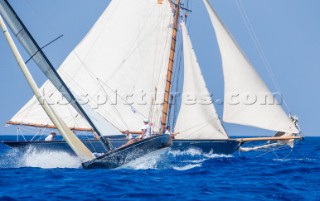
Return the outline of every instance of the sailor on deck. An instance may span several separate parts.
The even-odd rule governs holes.
[[[144,120],[144,125],[141,130],[142,130],[141,140],[142,139],[151,137],[151,126],[149,124],[149,120],[147,119]]]
[[[170,126],[167,126],[166,129],[165,134],[166,134],[170,135],[171,139],[175,139],[175,134],[172,133],[170,129]]]
[[[51,134],[46,137],[45,140],[46,141],[53,141],[55,139],[56,135],[56,133],[55,132],[51,132]]]

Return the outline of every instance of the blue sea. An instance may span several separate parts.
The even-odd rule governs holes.
[[[280,149],[245,152],[237,152],[232,155],[203,154],[201,151],[192,149],[181,152],[168,150],[159,151],[137,160],[122,168],[110,170],[105,169],[87,170],[81,168],[81,163],[77,157],[64,152],[41,152],[30,149],[23,153],[0,144],[0,200],[110,200],[225,200],[229,199],[236,200],[320,200],[320,137],[308,137],[295,146],[292,151],[289,147]],[[1,136],[0,142],[13,137]]]

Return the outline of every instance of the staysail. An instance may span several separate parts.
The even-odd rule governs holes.
[[[175,137],[178,139],[227,139],[228,137],[223,127],[222,126],[216,111],[212,102],[211,97],[207,88],[198,63],[194,50],[193,50],[191,41],[185,25],[182,21],[181,25],[182,29],[183,40],[184,62],[184,78],[182,96],[182,101],[181,106],[174,131],[176,133],[180,133]]]
[[[209,14],[211,21],[216,33],[216,36],[220,50],[222,60],[225,88],[224,100],[225,98],[224,108],[223,121],[233,123],[257,127],[275,131],[281,131],[289,133],[299,133],[299,131],[289,118],[280,105],[273,97],[273,95],[248,60],[224,25],[219,18],[210,4],[208,0],[203,0]]]
[[[73,92],[77,94],[92,108],[119,130],[135,130],[139,131],[144,118],[149,118],[154,124],[154,129],[159,131],[162,108],[163,95],[166,78],[171,39],[173,17],[172,10],[172,3],[168,1],[159,2],[155,0],[120,0],[112,1],[86,36],[70,54],[59,68],[59,73]],[[50,96],[50,100],[55,104],[51,105],[59,114],[63,114],[72,123],[71,127],[88,127],[70,106],[56,103],[61,102],[61,95],[50,82],[46,82],[41,89]],[[34,97],[10,120],[14,122],[25,122],[24,118],[27,117],[27,123],[33,123],[50,124],[49,121],[36,103],[36,98]]]

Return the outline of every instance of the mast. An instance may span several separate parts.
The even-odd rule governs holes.
[[[180,0],[177,0],[175,6],[176,6],[174,23],[173,24],[172,38],[170,54],[168,68],[167,74],[167,78],[165,90],[164,104],[163,109],[163,113],[161,123],[161,131],[164,132],[165,130],[167,119],[167,118],[169,111],[169,101],[171,85],[172,76],[173,70],[173,66],[174,62],[175,52],[177,37],[177,28],[179,19],[180,5]]]
[[[12,30],[19,30],[16,36],[18,37],[18,34],[26,34],[27,38],[18,38],[21,43],[27,50],[29,54],[33,57],[37,56],[40,57],[41,62],[36,62],[40,68],[49,79],[52,83],[61,93],[66,99],[70,101],[71,105],[76,109],[76,111],[82,115],[93,129],[99,136],[101,141],[106,147],[108,150],[112,150],[112,146],[109,139],[103,137],[98,128],[90,118],[68,87],[61,77],[55,69],[45,54],[30,33],[7,0],[3,0],[0,4],[3,8],[4,15],[1,13],[4,17]],[[34,54],[30,53],[29,49],[35,49],[36,51]],[[10,19],[11,16],[14,19]],[[15,21],[18,24],[14,24]],[[44,66],[39,66],[41,64]]]
[[[14,43],[12,38],[8,31],[6,26],[3,20],[0,14],[0,25],[4,34],[13,53],[25,77],[38,100],[45,111],[51,120],[58,129],[74,152],[84,161],[95,159],[93,155],[90,151],[74,134],[58,116],[54,111],[47,103],[44,98],[42,98],[41,94],[32,76],[23,60],[23,59]]]

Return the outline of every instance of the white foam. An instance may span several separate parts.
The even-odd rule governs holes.
[[[199,164],[190,164],[188,165],[187,165],[179,167],[173,167],[174,170],[183,171],[189,170],[197,167],[201,167],[203,165]]]
[[[204,154],[205,157],[208,158],[212,159],[217,158],[233,158],[234,156],[233,155],[219,154],[214,154],[210,153],[212,154],[208,153],[210,154]]]
[[[190,156],[195,157],[197,156],[206,158],[210,159],[215,158],[232,158],[233,156],[234,155],[219,154],[215,154],[211,152],[207,153],[203,153],[203,151],[198,149],[191,148],[189,149],[184,151],[180,151],[174,150],[176,151],[171,151],[168,153],[174,156],[174,157],[181,156]]]
[[[202,166],[205,161],[216,158],[230,158],[234,156],[230,155],[217,154],[207,153],[203,153],[201,150],[192,148],[185,151],[173,151],[170,149],[165,149],[156,151],[146,155],[131,162],[120,168],[124,168],[137,170],[156,169],[172,169],[182,171]],[[32,148],[30,148],[24,152],[20,152],[14,149],[7,152],[3,158],[0,163],[0,167],[7,168],[31,167],[48,168],[77,168],[81,167],[81,160],[77,157],[66,152],[61,151],[57,151],[39,150]],[[98,156],[99,152],[94,154]]]
[[[157,165],[165,156],[168,151],[168,149],[161,149],[148,154],[135,160],[130,162],[124,166],[120,167],[122,168],[126,168],[138,170],[153,169],[157,169]]]
[[[126,168],[138,170],[143,169],[143,170],[148,169],[172,169],[176,170],[181,171],[189,170],[197,167],[201,167],[204,162],[211,159],[218,158],[231,158],[234,156],[230,155],[206,153],[204,153],[198,149],[191,148],[185,151],[179,151],[175,150],[167,149],[167,151],[161,150],[151,153],[134,161],[133,161],[122,167],[122,168]]]
[[[191,148],[189,149],[184,151],[174,150],[174,151],[172,150],[168,153],[170,154],[174,156],[174,157],[179,156],[185,155],[192,156],[196,156],[201,155],[204,153],[201,150],[193,148]]]
[[[75,156],[65,152],[61,151],[53,151],[43,150],[41,151],[30,147],[24,152],[20,152],[14,149],[7,152],[4,157],[6,161],[2,160],[1,167],[6,168],[10,168],[31,167],[37,167],[46,169],[49,168],[77,168],[81,167],[81,162],[79,158]]]
[[[77,168],[81,167],[81,160],[77,157],[68,153],[60,151],[42,151],[40,152],[36,150],[31,149],[26,152],[23,157],[23,166],[30,167],[51,168]]]

